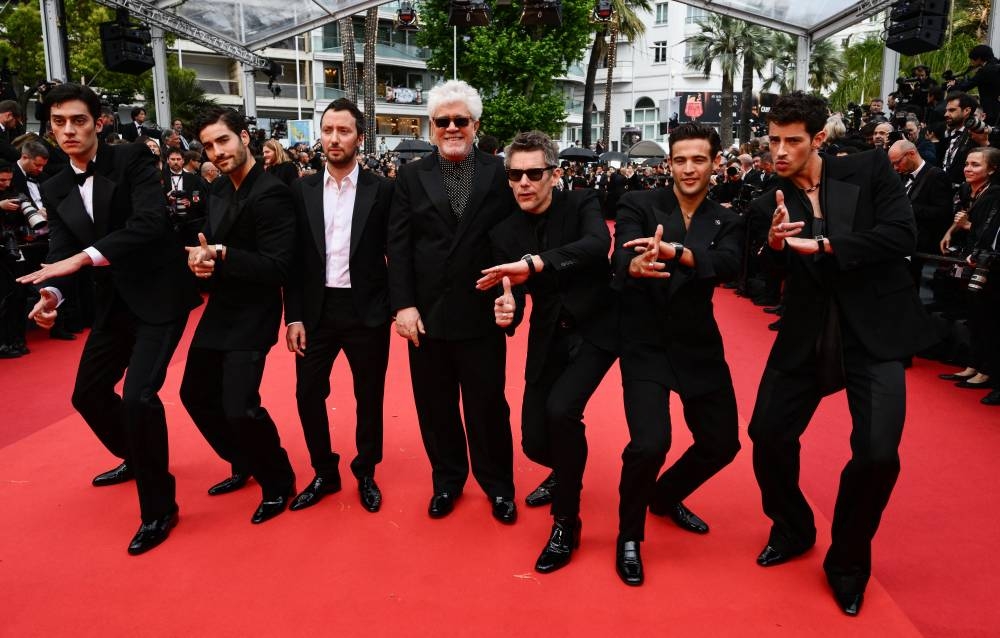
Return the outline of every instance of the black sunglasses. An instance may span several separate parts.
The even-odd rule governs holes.
[[[519,169],[507,169],[506,174],[509,181],[515,182],[519,182],[525,174],[527,175],[530,181],[535,182],[539,181],[543,178],[546,171],[556,168],[555,166],[547,166],[543,168]]]
[[[463,128],[469,125],[472,120],[470,117],[438,117],[432,119],[436,127],[444,129],[448,127],[451,122],[453,122],[457,128]]]

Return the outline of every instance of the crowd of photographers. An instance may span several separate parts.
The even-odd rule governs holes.
[[[1000,195],[1000,67],[990,48],[981,44],[970,51],[970,67],[958,74],[945,70],[937,81],[928,67],[918,66],[897,82],[897,91],[864,104],[850,104],[845,112],[830,115],[822,152],[838,156],[873,149],[886,153],[912,200],[918,231],[918,248],[912,259],[912,275],[929,310],[937,317],[942,343],[927,355],[961,368],[941,377],[963,388],[980,388],[988,392],[981,402],[1000,406],[1000,289],[990,271],[997,257]],[[13,283],[16,277],[37,268],[46,253],[46,216],[37,183],[62,168],[67,159],[49,137],[23,133],[23,119],[15,101],[0,102],[0,208],[3,224],[3,258],[0,288],[0,359],[26,355],[24,309],[33,303],[31,290]],[[735,290],[777,317],[771,328],[780,326],[782,283],[780,276],[758,266],[756,255],[765,242],[769,220],[752,218],[750,201],[775,187],[777,180],[766,134],[727,150],[714,178],[710,197],[747,218],[743,268]],[[170,218],[186,242],[192,245],[203,222],[210,183],[219,171],[203,159],[200,144],[186,133],[183,121],[174,120],[166,131],[147,125],[145,109],[134,108],[129,122],[117,125],[109,108],[102,117],[104,143],[144,143],[160,159]],[[594,189],[600,193],[606,218],[613,220],[619,198],[628,191],[668,187],[671,179],[667,160],[654,159],[639,163],[563,162],[562,190]],[[325,168],[317,145],[297,144],[287,148],[261,131],[253,131],[251,149],[268,170],[287,183]],[[374,153],[358,158],[363,168],[393,178],[399,165],[420,155],[390,151],[383,136]],[[50,332],[53,338],[72,339],[90,320],[87,295],[71,295],[82,302],[60,311],[60,323]],[[497,139],[483,135],[478,144],[486,152],[500,152]],[[90,285],[82,276],[77,285],[84,291]]]

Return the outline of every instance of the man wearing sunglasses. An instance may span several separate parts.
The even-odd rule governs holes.
[[[427,513],[433,518],[448,516],[461,494],[470,469],[490,501],[494,518],[506,524],[516,521],[513,478],[513,450],[508,405],[504,395],[506,346],[504,332],[494,323],[493,295],[475,290],[481,271],[493,265],[488,232],[511,213],[515,207],[500,159],[475,149],[473,143],[482,111],[482,101],[476,90],[463,81],[449,81],[432,89],[427,95],[434,153],[399,170],[390,216],[388,247],[390,301],[398,334],[409,340],[409,360],[415,402],[424,445],[432,467],[433,496]]]
[[[554,522],[548,541],[536,563],[535,569],[544,574],[565,566],[579,542],[581,523],[579,516],[580,495],[587,452],[583,415],[584,407],[617,357],[617,297],[610,288],[609,254],[610,238],[597,195],[593,190],[554,191],[561,178],[556,145],[542,132],[520,133],[506,150],[507,177],[520,209],[490,232],[495,257],[506,262],[485,270],[476,287],[485,291],[502,284],[504,293],[495,303],[495,322],[502,327],[514,325],[522,313],[525,289],[533,296],[522,408],[522,449],[530,459],[554,471],[526,500],[529,507],[550,503]],[[517,285],[517,303],[510,293],[510,285]]]
[[[708,533],[708,525],[681,502],[732,460],[739,450],[737,409],[731,376],[724,354],[722,338],[713,314],[712,299],[716,284],[734,279],[739,271],[742,252],[742,221],[734,212],[707,198],[711,173],[721,154],[721,141],[715,129],[699,123],[685,123],[670,135],[670,162],[674,180],[672,187],[626,194],[621,200],[616,220],[615,283],[622,288],[621,332],[623,336],[621,358],[625,413],[631,439],[622,454],[617,571],[626,585],[641,585],[645,577],[638,545],[644,540],[645,511],[667,517],[687,532]],[[693,436],[693,445],[657,479],[671,442],[670,392],[680,396],[686,423]]]

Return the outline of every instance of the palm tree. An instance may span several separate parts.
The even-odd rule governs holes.
[[[742,52],[744,41],[742,34],[745,28],[743,21],[731,17],[710,13],[706,18],[695,23],[701,28],[702,32],[683,40],[692,43],[692,54],[688,65],[693,68],[702,69],[705,77],[709,77],[714,63],[719,65],[722,77],[722,84],[720,133],[724,147],[730,146],[733,141],[733,109],[734,77],[742,62]]]
[[[609,22],[596,22],[597,30],[590,52],[585,83],[583,103],[582,145],[588,148],[591,142],[592,127],[590,107],[593,103],[596,84],[596,73],[600,62],[606,55],[610,58],[607,63],[608,71],[606,88],[603,144],[607,148],[610,114],[610,99],[615,53],[612,49],[619,34],[632,42],[644,34],[645,27],[638,15],[638,11],[651,12],[651,0],[612,0],[613,13]],[[612,37],[612,46],[605,39],[606,35]]]
[[[338,21],[340,38],[343,57],[343,84],[348,98],[356,103],[358,93],[356,56],[354,46],[355,41],[354,36],[353,19],[351,15]]]
[[[756,72],[758,78],[763,78],[763,68],[768,59],[766,49],[760,45],[767,37],[767,31],[761,26],[745,23],[745,27],[741,33],[741,47],[743,52],[742,69],[742,86],[740,120],[739,137],[741,141],[748,141],[751,135],[750,126],[750,118],[752,110],[753,92],[753,76]]]
[[[843,53],[837,49],[830,38],[813,44],[811,51],[808,79],[809,89],[822,93],[843,79],[847,66]],[[764,90],[776,85],[780,93],[786,93],[796,89],[797,47],[797,41],[790,35],[778,32],[774,34],[767,45],[768,57],[773,60],[772,73],[764,82]]]
[[[367,155],[375,152],[376,119],[375,114],[376,72],[376,42],[378,26],[378,6],[373,6],[366,11],[365,22],[364,67],[363,71],[364,83],[364,112],[366,116],[366,123],[364,151]]]

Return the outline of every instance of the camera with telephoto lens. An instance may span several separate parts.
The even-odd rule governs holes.
[[[968,290],[971,292],[980,292],[987,285],[990,268],[997,255],[995,252],[985,249],[976,249],[970,256],[970,260],[976,265],[968,284]]]
[[[175,190],[170,192],[169,197],[173,198],[173,202],[171,206],[171,212],[179,218],[185,218],[188,212],[187,207],[181,200],[186,199],[190,200],[190,196],[185,190]]]
[[[974,116],[971,116],[964,121],[964,128],[971,133],[983,133],[989,128],[985,121],[979,119]]]
[[[18,198],[21,212],[25,219],[27,224],[32,231],[37,231],[47,226],[47,218],[44,213],[40,212],[28,195],[19,194]]]

